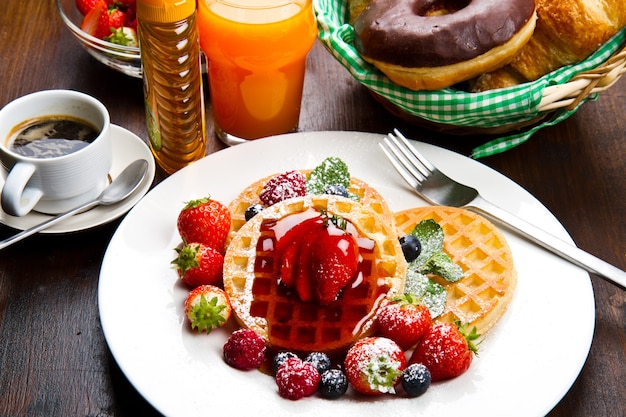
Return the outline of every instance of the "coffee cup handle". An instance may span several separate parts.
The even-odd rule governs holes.
[[[1,198],[2,209],[8,214],[14,216],[23,216],[29,213],[41,198],[43,194],[41,190],[36,188],[27,186],[29,181],[37,168],[32,164],[20,162],[15,165],[8,174],[2,191]]]

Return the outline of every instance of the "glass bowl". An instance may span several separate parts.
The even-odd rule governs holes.
[[[142,72],[140,54],[139,48],[114,44],[94,37],[82,31],[80,27],[83,17],[75,5],[75,0],[57,0],[57,7],[60,15],[65,25],[79,41],[82,47],[91,55],[99,61],[107,66],[132,77],[141,78]]]

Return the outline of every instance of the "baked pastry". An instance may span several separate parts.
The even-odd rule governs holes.
[[[532,81],[558,68],[584,60],[626,25],[626,5],[623,0],[536,0],[538,17],[535,31],[531,39],[516,55],[508,66],[493,73],[482,76],[474,83],[473,91],[480,91],[511,86],[511,78],[503,74],[515,72],[521,82]]]
[[[502,66],[509,62],[512,58],[532,36],[536,21],[534,0],[474,0],[461,7],[451,7],[456,3],[428,0],[371,0],[354,22],[355,35],[354,46],[363,59],[371,63],[397,84],[413,90],[435,90],[451,86]]]
[[[403,291],[407,265],[393,224],[366,205],[341,196],[321,195],[309,195],[285,200],[268,207],[243,225],[233,237],[225,255],[224,264],[224,287],[230,298],[234,314],[241,326],[251,329],[264,338],[271,349],[304,352],[319,351],[333,354],[346,349],[357,340],[372,333],[376,311],[383,301]],[[302,301],[296,292],[280,282],[280,263],[274,250],[280,243],[280,234],[276,230],[283,228],[315,210],[324,209],[328,214],[340,216],[354,226],[359,233],[360,259],[357,279],[344,288],[336,301],[323,305],[314,301]]]
[[[464,272],[464,277],[459,281],[452,283],[433,277],[439,283],[447,288],[447,302],[443,313],[435,320],[449,322],[459,320],[463,323],[469,323],[469,328],[475,326],[480,334],[487,332],[505,312],[513,296],[517,281],[517,273],[514,266],[512,253],[503,235],[495,226],[482,216],[464,209],[439,206],[427,206],[401,211],[395,214],[396,226],[400,235],[409,233],[421,220],[432,219],[440,225],[444,232],[444,250]]]
[[[231,213],[231,228],[227,242],[229,242],[237,231],[246,223],[245,213],[247,208],[254,204],[260,204],[261,202],[259,195],[268,181],[276,175],[274,174],[258,180],[246,187],[228,206]],[[350,182],[349,192],[359,197],[359,201],[377,213],[392,221],[393,215],[386,202],[378,191],[365,182],[355,177],[351,177]],[[305,176],[309,174],[310,170],[300,170]]]

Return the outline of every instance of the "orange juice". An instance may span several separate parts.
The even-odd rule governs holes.
[[[316,37],[316,25],[312,9],[312,0],[198,0],[198,20],[201,46],[208,59],[208,69],[211,99],[217,134],[225,141],[223,133],[244,139],[251,139],[295,131],[298,125],[306,60],[307,55]]]

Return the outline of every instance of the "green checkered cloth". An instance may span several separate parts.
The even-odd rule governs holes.
[[[491,128],[532,121],[540,117],[539,107],[546,87],[566,83],[575,74],[592,69],[602,64],[616,52],[626,39],[626,27],[586,60],[578,64],[561,68],[535,81],[508,88],[477,93],[470,93],[448,88],[435,91],[415,91],[398,86],[373,66],[362,59],[353,46],[354,29],[348,22],[348,9],[346,0],[313,0],[314,9],[317,17],[319,37],[326,48],[351,74],[358,81],[406,113],[432,122],[460,127],[477,128]],[[472,157],[479,158],[496,154],[510,149],[524,142],[540,129],[560,122],[572,115],[583,102],[596,98],[598,94],[592,94],[587,97],[573,110],[559,109],[530,128],[493,140],[474,149]]]

